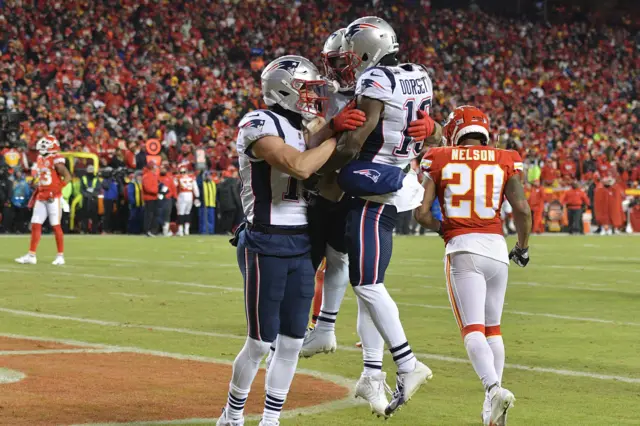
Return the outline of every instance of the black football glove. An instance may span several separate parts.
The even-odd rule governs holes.
[[[514,261],[517,265],[521,267],[525,267],[529,262],[530,258],[529,257],[528,248],[520,248],[517,242],[515,246],[511,251],[509,255],[509,259]]]
[[[303,181],[303,189],[307,192],[313,195],[317,195],[319,191],[317,187],[317,185],[319,182],[322,176],[316,173],[310,176],[310,177]]]

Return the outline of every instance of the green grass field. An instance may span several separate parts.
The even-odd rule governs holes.
[[[37,266],[16,265],[12,260],[27,251],[28,237],[0,237],[0,323],[0,333],[84,341],[230,359],[241,349],[246,328],[240,275],[235,262],[235,252],[225,238],[162,238],[70,236],[66,241],[67,266],[57,268],[49,265],[56,251],[52,237],[43,237]],[[507,351],[504,383],[518,398],[509,418],[511,425],[607,425],[640,424],[640,238],[628,237],[589,237],[546,236],[533,238],[530,265],[523,270],[512,265],[502,328]],[[412,348],[434,370],[434,377],[401,412],[387,422],[398,425],[478,425],[483,397],[482,387],[468,362],[446,295],[442,266],[443,246],[438,238],[397,237],[386,283],[398,306]],[[337,323],[338,344],[344,347],[331,355],[321,355],[299,362],[299,367],[357,379],[361,370],[361,354],[352,348],[356,340],[356,306],[353,293],[349,289]],[[364,425],[382,423],[364,405],[282,420],[282,425]],[[388,356],[384,362],[393,388],[395,367]],[[105,321],[89,323],[62,317]],[[249,398],[261,398],[262,394],[252,394]],[[189,330],[208,332],[200,335]]]

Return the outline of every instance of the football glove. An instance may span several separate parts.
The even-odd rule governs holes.
[[[363,125],[366,121],[366,116],[364,112],[355,108],[355,101],[352,101],[344,107],[336,116],[331,119],[330,124],[330,128],[336,133],[355,130]]]
[[[422,141],[433,134],[435,126],[434,120],[425,112],[421,110],[418,110],[418,116],[419,118],[409,123],[409,127],[407,130],[407,134],[412,137],[417,141]]]
[[[319,182],[322,176],[316,173],[315,173],[303,181],[303,189],[307,192],[314,195],[318,194],[318,190],[317,185]]]
[[[199,199],[195,199],[194,201],[194,205],[197,209],[198,208],[201,206],[201,201]]]
[[[520,248],[517,242],[515,246],[509,254],[509,259],[514,261],[514,263],[521,267],[525,267],[529,262],[530,258],[529,257],[528,248]]]

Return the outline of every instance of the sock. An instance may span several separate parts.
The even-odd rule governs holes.
[[[185,233],[184,232],[184,225],[180,224],[178,228],[178,232],[181,234]]]
[[[253,381],[258,370],[263,357],[269,350],[270,343],[256,340],[248,337],[242,349],[234,361],[233,366],[232,380],[229,386],[229,392],[226,410],[230,418],[235,419],[239,419],[243,417],[244,406]]]
[[[167,234],[169,231],[169,225],[170,225],[169,223],[165,223],[165,225],[164,223],[162,227],[163,233],[163,234]]]
[[[486,339],[489,346],[493,354],[494,360],[494,365],[496,373],[498,377],[498,381],[502,384],[502,379],[505,362],[505,349],[503,339],[500,333],[500,326],[486,326]]]
[[[190,224],[189,222],[185,222],[185,234],[189,234],[190,230]]]
[[[57,252],[58,256],[63,256],[64,248],[64,235],[62,229],[60,225],[51,226],[54,232],[57,249]]]
[[[315,326],[317,322],[320,312],[322,302],[323,298],[323,292],[325,276],[326,257],[322,262],[317,271],[315,277],[315,292],[313,300],[313,312],[311,322],[312,325]]]
[[[328,312],[320,310],[316,327],[318,331],[333,332],[335,331],[335,324],[338,312]]]
[[[267,421],[277,422],[291,385],[296,370],[300,352],[304,339],[282,335],[278,335],[278,341],[274,355],[266,379],[266,395],[263,415],[263,419]]]
[[[31,228],[31,238],[30,243],[29,254],[35,255],[41,236],[42,228],[42,224],[32,223]]]
[[[409,345],[400,320],[397,306],[382,283],[379,284],[358,286],[353,287],[358,299],[363,301],[369,311],[371,318],[377,329],[392,352],[394,359],[400,373],[411,371],[415,368],[416,359]]]
[[[479,331],[472,331],[464,336],[464,344],[474,369],[482,382],[484,388],[487,389],[492,385],[500,382],[494,366],[494,358],[491,349],[483,332]]]
[[[347,287],[349,283],[348,260],[348,256],[335,250],[331,246],[327,245],[326,250],[326,269],[322,297],[322,304],[319,311],[328,314],[319,316],[324,317],[334,321],[324,321],[320,317],[317,326],[320,330],[331,331],[335,331],[335,320],[340,308]]]
[[[357,332],[361,340],[362,346],[364,370],[364,374],[369,376],[379,374],[382,369],[384,350],[384,341],[377,329],[371,317],[368,309],[363,301],[357,298],[358,307],[357,328]]]

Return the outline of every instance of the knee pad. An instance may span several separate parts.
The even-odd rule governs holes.
[[[279,335],[276,348],[275,357],[283,360],[292,361],[297,361],[299,357],[299,354],[303,344],[304,339],[300,338],[295,338],[288,336],[283,335]]]
[[[245,343],[245,348],[247,351],[250,360],[255,363],[260,363],[264,357],[269,351],[271,343],[257,340],[250,337],[248,337]]]

